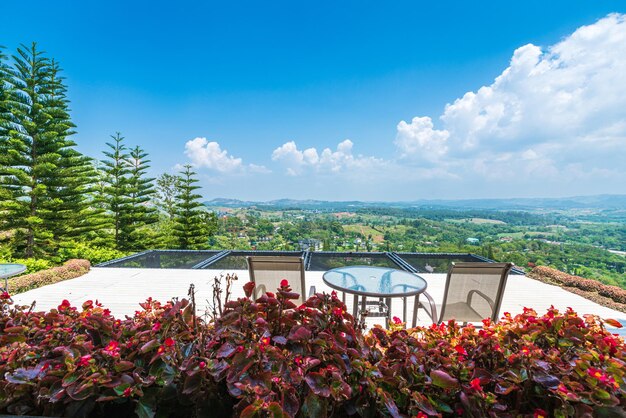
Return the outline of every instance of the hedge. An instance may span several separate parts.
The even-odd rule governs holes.
[[[223,302],[214,297],[216,315],[208,322],[196,316],[193,300],[176,300],[162,304],[149,298],[132,318],[115,319],[104,306],[90,300],[75,308],[66,300],[48,312],[31,312],[29,307],[12,306],[8,295],[0,296],[0,377],[0,413],[87,417],[286,417],[488,417],[557,417],[622,416],[626,405],[626,348],[622,339],[605,330],[604,323],[618,326],[617,321],[550,308],[542,317],[529,308],[516,317],[506,314],[497,325],[485,319],[483,328],[461,327],[452,321],[442,325],[405,330],[396,317],[389,331],[378,327],[365,334],[336,294],[316,294],[299,307],[293,303],[298,297],[284,280],[276,294],[268,293],[252,301],[253,282],[243,286],[247,297]]]
[[[602,296],[607,297],[618,303],[626,304],[626,290],[616,286],[606,285],[597,281],[567,274],[553,268],[542,266],[536,266],[528,275],[531,277],[548,279],[561,285],[569,287],[574,287],[586,291],[599,293]]]
[[[67,261],[61,266],[24,275],[9,279],[9,290],[14,294],[21,293],[32,289],[51,284],[78,277],[88,272],[91,265],[88,260],[78,259],[72,259]]]

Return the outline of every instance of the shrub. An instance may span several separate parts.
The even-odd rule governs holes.
[[[85,259],[90,261],[92,265],[97,264],[126,256],[128,253],[109,248],[93,246],[82,242],[72,242],[59,250],[59,257],[61,260],[76,259]]]
[[[606,285],[594,280],[586,279],[577,276],[573,276],[552,268],[543,266],[537,266],[530,272],[529,276],[531,277],[547,279],[568,287],[575,287],[584,291],[595,292],[603,296],[610,298],[614,301],[619,303],[626,304],[626,290],[616,286]]]
[[[466,416],[470,417],[497,416],[515,417],[522,416],[564,417],[573,416],[620,416],[626,406],[625,391],[626,355],[624,340],[605,331],[602,320],[589,314],[581,318],[569,308],[564,314],[551,307],[544,316],[539,317],[534,310],[524,308],[524,313],[514,317],[506,313],[500,323],[492,324],[488,319],[484,321],[484,328],[479,330],[471,326],[462,328],[455,322],[410,330],[397,329],[390,333],[378,328],[372,330],[370,342],[382,351],[382,359],[376,364],[382,376],[375,384],[379,403],[392,417],[407,413],[411,416]],[[606,320],[611,324],[620,325],[612,320]]]
[[[50,269],[38,271],[38,272],[15,277],[9,280],[9,289],[14,293],[21,293],[31,289],[78,277],[89,271],[90,265],[88,260],[73,259],[66,262],[63,266],[55,267]]]
[[[389,331],[376,327],[365,337],[336,295],[317,294],[298,307],[292,303],[297,297],[285,281],[275,294],[268,293],[255,301],[249,300],[254,284],[244,286],[247,297],[217,305],[216,316],[209,324],[196,317],[193,299],[161,303],[148,299],[131,319],[117,320],[97,302],[86,301],[80,310],[65,301],[49,312],[32,312],[29,307],[13,307],[5,294],[0,300],[0,376],[0,413],[106,417],[200,416],[289,417],[463,416],[468,417],[497,416],[620,416],[626,406],[624,374],[626,370],[624,341],[606,331],[602,320],[593,316],[578,317],[571,309],[563,314],[552,308],[541,318],[532,309],[514,317],[507,313],[498,325],[485,321],[483,329],[461,328],[456,323],[406,330],[397,324]]]
[[[9,258],[5,260],[0,262],[13,263],[17,263],[25,265],[27,269],[26,274],[34,273],[43,270],[48,269],[53,267],[55,265],[51,261],[43,259],[32,259],[34,258],[26,259],[17,259]]]

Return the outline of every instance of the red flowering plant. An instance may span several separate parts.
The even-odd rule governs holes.
[[[379,328],[373,328],[369,343],[378,347],[383,358],[376,364],[382,376],[374,384],[379,405],[391,416],[468,416],[497,416],[507,417],[528,416],[557,417],[580,416],[619,416],[626,407],[626,350],[623,340],[604,329],[604,323],[619,325],[615,320],[602,320],[595,316],[580,317],[570,309],[562,313],[551,307],[541,318],[534,310],[525,309],[523,314],[512,316],[507,313],[497,325],[485,320],[482,330],[471,326],[462,328],[455,322],[410,330],[398,330],[387,332]]]
[[[231,402],[234,416],[271,416],[280,417],[309,416],[344,416],[368,409],[368,404],[362,388],[367,384],[373,369],[365,359],[367,353],[360,330],[356,329],[353,317],[346,312],[345,305],[333,294],[316,294],[299,307],[293,303],[300,296],[292,291],[288,282],[283,279],[276,293],[266,292],[255,301],[250,299],[254,288],[254,282],[247,283],[244,288],[247,297],[225,302],[222,316],[216,319],[206,344],[206,358],[187,370],[187,379],[193,379],[198,386],[207,379],[213,379],[221,385],[217,392],[223,397],[222,404]],[[198,399],[206,396],[206,391],[199,389],[197,395]]]
[[[122,416],[133,409],[139,416],[151,416],[159,397],[159,410],[167,411],[168,406],[166,393],[171,393],[179,374],[179,366],[194,340],[193,329],[186,317],[189,305],[188,301],[172,302],[163,305],[150,299],[141,305],[145,309],[123,321],[117,320],[98,302],[86,301],[80,310],[65,300],[56,308],[48,312],[34,312],[32,306],[12,306],[4,299],[0,303],[0,375],[5,377],[0,383],[0,410],[15,414],[33,414],[79,416]]]

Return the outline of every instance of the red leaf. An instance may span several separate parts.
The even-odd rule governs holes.
[[[243,287],[245,295],[249,298],[252,294],[255,287],[255,283],[251,281],[251,282],[246,283]]]
[[[311,331],[304,326],[299,326],[296,328],[297,327],[292,328],[287,338],[290,340],[295,341],[304,340],[308,340],[312,335]]]
[[[608,318],[609,319],[604,319],[603,321],[608,324],[617,328],[622,328],[623,326],[620,322],[614,319]]]

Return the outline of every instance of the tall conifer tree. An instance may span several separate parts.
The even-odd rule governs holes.
[[[5,67],[1,69],[8,92],[8,99],[5,103],[9,110],[2,115],[0,150],[0,189],[11,198],[0,201],[0,211],[5,215],[0,222],[0,230],[11,231],[14,235],[15,248],[17,255],[51,257],[62,243],[97,227],[97,223],[92,222],[88,194],[94,173],[89,160],[75,150],[75,143],[69,138],[73,133],[74,126],[70,119],[65,87],[57,64],[45,56],[34,43],[29,47],[21,46],[13,57],[13,67]],[[3,93],[7,98],[6,87]]]
[[[137,146],[130,151],[128,159],[129,167],[128,190],[128,202],[129,206],[126,214],[126,218],[123,226],[124,230],[123,232],[127,237],[127,241],[128,249],[137,250],[146,248],[150,243],[148,242],[149,236],[145,226],[150,225],[158,221],[158,216],[156,212],[156,207],[152,205],[152,199],[155,195],[154,178],[148,178],[145,173],[149,167],[148,155],[141,147]]]
[[[113,239],[116,250],[126,248],[128,243],[125,234],[128,215],[129,204],[128,199],[128,180],[130,169],[128,162],[129,155],[127,151],[126,146],[123,144],[124,138],[119,132],[111,136],[114,142],[107,142],[108,151],[104,151],[104,155],[108,158],[102,161],[105,185],[103,189],[103,199],[108,213],[112,219],[113,231]]]
[[[174,234],[176,238],[179,249],[200,249],[208,247],[209,232],[207,226],[207,212],[202,210],[203,205],[198,201],[202,196],[194,192],[201,188],[195,184],[199,181],[195,178],[196,173],[191,170],[191,165],[184,165],[185,170],[180,173],[180,180],[178,184],[178,192],[176,200],[176,211],[174,227]]]
[[[153,233],[144,227],[152,224],[158,221],[155,207],[151,205],[151,200],[155,193],[154,179],[146,177],[146,172],[149,167],[148,155],[141,147],[137,146],[131,150],[127,149],[124,143],[125,138],[118,133],[112,137],[113,142],[107,144],[109,150],[104,152],[106,159],[102,160],[104,179],[103,195],[101,200],[112,220],[115,248],[121,250],[140,250],[152,245],[149,241]]]

